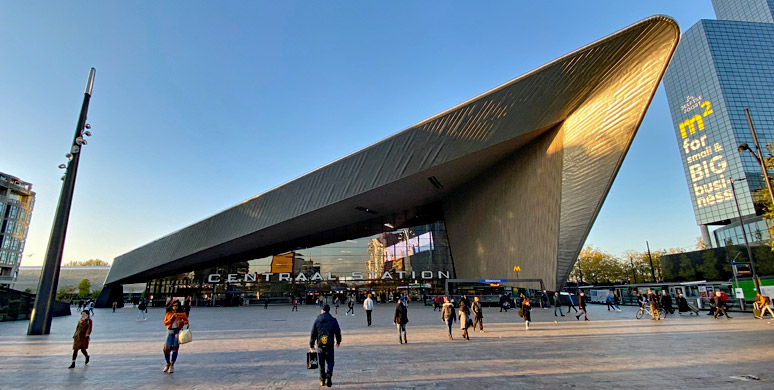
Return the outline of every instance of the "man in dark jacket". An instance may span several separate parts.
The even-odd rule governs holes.
[[[407,306],[403,302],[403,298],[399,297],[397,303],[395,310],[394,317],[394,323],[397,327],[399,339],[399,344],[407,343],[406,332],[406,324],[409,322],[407,316]]]
[[[474,315],[474,321],[472,327],[474,331],[477,324],[478,324],[480,328],[480,332],[484,332],[483,327],[483,314],[481,305],[478,296],[476,296],[472,305],[472,311]]]
[[[317,350],[320,374],[320,386],[326,385],[331,388],[332,384],[331,380],[333,368],[335,363],[334,356],[334,336],[336,347],[339,347],[341,342],[341,333],[339,325],[337,321],[333,316],[329,314],[330,306],[326,304],[323,307],[312,328],[310,340],[310,352],[314,352],[314,346],[317,341]],[[327,363],[327,373],[326,370],[326,361]]]

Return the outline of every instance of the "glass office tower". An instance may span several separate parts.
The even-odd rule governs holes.
[[[760,166],[751,153],[736,150],[741,143],[754,144],[743,109],[749,108],[761,146],[774,141],[774,0],[712,0],[718,20],[701,20],[685,32],[664,78],[664,82],[675,131],[697,223],[700,227],[705,244],[714,247],[743,242],[738,213],[734,201],[736,195],[745,225],[745,230],[751,242],[763,241],[769,238],[765,223],[760,216],[762,210],[752,197],[754,192],[765,187]],[[708,226],[722,226],[715,230],[711,239]],[[729,183],[734,180],[735,192]]]

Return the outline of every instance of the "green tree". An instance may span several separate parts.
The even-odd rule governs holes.
[[[763,187],[753,192],[753,201],[763,212],[763,217],[767,224],[768,230],[770,236],[769,245],[772,251],[774,251],[774,208],[772,205],[772,200],[766,186]],[[768,157],[764,157],[765,167],[770,171],[774,170],[774,146],[767,143],[765,146],[768,151]],[[761,176],[763,180],[771,180],[771,177],[765,179],[762,174]]]
[[[682,254],[680,257],[679,268],[678,275],[686,281],[690,281],[695,280],[696,274],[690,258],[686,254]]]
[[[697,268],[702,274],[704,279],[710,281],[715,281],[719,279],[720,275],[717,267],[718,265],[718,260],[712,250],[705,250],[702,254],[702,262]]]
[[[91,284],[89,279],[82,279],[78,286],[78,296],[83,297],[85,297],[89,295],[91,287]]]
[[[626,279],[626,269],[621,261],[610,254],[589,246],[583,249],[580,254],[571,273],[571,278],[578,280],[582,278],[584,282],[591,284],[605,284],[612,283]]]
[[[76,292],[76,288],[72,286],[64,286],[59,288],[56,294],[56,300],[67,302],[71,301],[72,297],[75,293]]]
[[[99,259],[88,259],[90,260],[82,261],[71,261],[64,264],[64,266],[107,266],[111,265],[107,262],[103,260]]]

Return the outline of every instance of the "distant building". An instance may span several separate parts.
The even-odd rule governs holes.
[[[684,33],[664,79],[670,110],[697,223],[700,227],[704,243],[709,246],[724,246],[730,242],[737,244],[744,242],[734,201],[736,195],[745,224],[745,230],[750,242],[769,240],[769,236],[760,205],[756,205],[751,193],[765,187],[760,166],[749,152],[740,153],[737,149],[742,142],[753,148],[752,138],[743,108],[749,108],[761,146],[774,141],[774,33],[774,0],[712,0],[718,20],[701,20]],[[714,238],[710,236],[709,226],[722,226],[713,232]],[[731,189],[729,179],[734,179],[736,194]]]
[[[21,180],[16,177],[0,172],[0,286],[13,287],[16,281],[33,209],[35,201],[35,194],[32,190],[32,184]]]

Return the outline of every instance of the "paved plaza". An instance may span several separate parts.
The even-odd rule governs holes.
[[[347,389],[468,389],[487,388],[602,389],[613,388],[642,389],[695,388],[774,389],[774,376],[771,363],[774,359],[774,320],[754,320],[750,314],[736,313],[734,319],[713,320],[708,316],[672,316],[661,322],[634,319],[634,308],[624,307],[622,312],[608,312],[602,305],[590,305],[590,322],[576,321],[574,316],[563,317],[555,324],[552,309],[533,309],[533,327],[528,332],[514,310],[501,314],[497,308],[485,308],[485,333],[472,332],[470,341],[463,340],[456,325],[453,341],[448,340],[439,312],[416,303],[409,305],[408,345],[400,345],[392,322],[393,304],[376,305],[373,326],[367,327],[363,309],[356,305],[356,317],[345,316],[341,308],[338,317],[344,340],[337,351],[333,387]],[[136,322],[136,310],[128,306],[113,313],[108,309],[96,310],[88,367],[80,355],[75,369],[69,370],[73,332],[79,316],[55,318],[49,336],[26,336],[27,321],[0,323],[0,389],[47,389],[52,388],[105,389],[223,389],[318,389],[317,371],[304,368],[310,328],[320,309],[302,305],[297,313],[286,306],[226,308],[193,308],[190,317],[195,341],[182,346],[174,374],[163,374],[162,344],[166,334],[162,324],[163,308],[150,308],[147,321]],[[743,381],[745,374],[760,377],[760,381]]]

